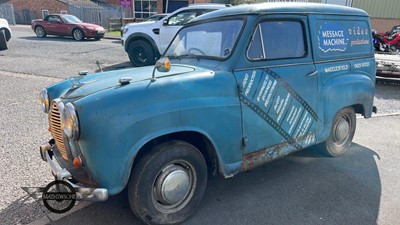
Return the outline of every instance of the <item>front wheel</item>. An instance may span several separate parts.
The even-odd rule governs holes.
[[[35,29],[35,33],[37,36],[37,37],[41,38],[45,38],[47,36],[46,32],[42,26],[37,26]]]
[[[172,141],[155,146],[148,154],[141,158],[137,165],[133,169],[128,186],[129,201],[131,208],[137,217],[147,224],[173,224],[182,222],[186,219],[193,213],[200,203],[206,188],[207,176],[207,166],[204,157],[197,148],[190,144],[180,141]]]
[[[128,48],[128,52],[129,58],[132,64],[136,67],[146,66],[155,64],[155,54],[152,46],[146,41],[140,40],[136,40],[131,43]]]
[[[329,156],[335,157],[343,154],[349,149],[356,130],[356,118],[354,109],[352,107],[348,107],[338,111],[334,119],[332,126],[330,135],[328,139],[324,143],[324,152]]]
[[[84,39],[85,37],[83,31],[79,29],[75,29],[74,31],[73,29],[73,38],[78,41],[80,41]]]

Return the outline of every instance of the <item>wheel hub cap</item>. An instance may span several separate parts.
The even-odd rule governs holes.
[[[191,180],[187,170],[183,167],[179,165],[171,165],[166,168],[162,170],[156,181],[155,186],[155,192],[157,201],[165,205],[169,205],[171,206],[177,204],[181,204],[187,197],[191,187]]]
[[[342,119],[337,125],[335,132],[335,140],[336,138],[337,142],[342,143],[347,137],[349,133],[350,127],[349,122],[344,119]]]

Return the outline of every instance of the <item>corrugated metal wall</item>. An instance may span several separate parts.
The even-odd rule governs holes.
[[[398,0],[378,0],[380,1],[374,0],[354,0],[353,3],[353,7],[362,9],[368,12],[369,16],[375,18],[400,18],[400,1]]]

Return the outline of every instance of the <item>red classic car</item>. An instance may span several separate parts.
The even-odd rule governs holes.
[[[105,29],[101,26],[95,24],[85,23],[75,16],[66,14],[51,14],[42,19],[33,20],[30,27],[34,30],[38,38],[43,38],[49,35],[72,36],[74,39],[79,41],[85,38],[90,38],[101,39],[105,33]]]

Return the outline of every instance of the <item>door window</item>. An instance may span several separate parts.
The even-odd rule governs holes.
[[[168,20],[168,25],[182,25],[186,23],[192,19],[196,17],[196,10],[192,10],[188,11],[183,11],[176,14],[177,15],[171,16]]]
[[[254,33],[251,41],[247,51],[247,57],[251,60],[279,59],[288,58],[300,58],[305,56],[306,52],[306,47],[304,37],[304,32],[303,27],[301,23],[297,21],[266,21],[260,23],[257,27]]]
[[[57,22],[61,22],[61,20],[59,16],[49,16],[48,18],[48,22],[52,22],[53,23]]]

